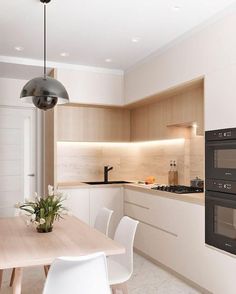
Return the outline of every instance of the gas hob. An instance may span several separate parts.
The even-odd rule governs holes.
[[[160,185],[153,187],[150,189],[164,191],[174,193],[180,194],[197,193],[201,193],[203,192],[203,188],[189,187],[191,186],[177,185],[171,186],[163,185]]]

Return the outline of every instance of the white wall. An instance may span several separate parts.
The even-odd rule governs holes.
[[[123,73],[114,73],[106,71],[96,71],[63,69],[57,69],[57,78],[66,88],[68,92],[70,98],[70,102],[78,103],[93,104],[119,105],[123,105],[124,101],[123,84]]]
[[[207,130],[228,127],[236,127],[236,117],[234,113],[236,107],[236,37],[236,12],[232,11],[231,13],[221,19],[173,46],[159,56],[154,56],[136,66],[125,74],[125,103],[129,103],[157,93],[165,90],[169,88],[205,75],[205,125]]]
[[[0,105],[3,106],[14,106],[27,107],[31,107],[32,109],[32,104],[23,103],[20,99],[20,94],[23,87],[27,82],[26,80],[14,79],[4,78],[0,78]]]

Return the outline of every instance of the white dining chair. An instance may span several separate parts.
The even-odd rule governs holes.
[[[108,281],[107,267],[105,254],[101,252],[85,256],[77,257],[60,257],[55,259],[50,268],[44,287],[43,294],[86,294],[111,294],[110,287]]]
[[[125,216],[121,220],[117,228],[115,233],[114,240],[123,245],[126,250],[124,254],[114,256],[110,256],[107,260],[108,264],[108,272],[109,282],[112,287],[113,293],[119,294],[117,290],[122,291],[123,294],[127,294],[128,292],[126,283],[130,278],[133,272],[133,249],[134,239],[137,227],[139,222],[129,217]]]
[[[108,236],[109,230],[109,228],[111,217],[113,213],[113,211],[105,207],[100,209],[96,217],[94,227],[95,228],[107,236]]]

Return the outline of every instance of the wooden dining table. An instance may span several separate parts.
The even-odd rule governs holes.
[[[104,252],[107,256],[125,253],[125,248],[121,245],[106,236],[73,216],[67,216],[63,219],[54,223],[53,231],[49,233],[38,233],[34,227],[26,225],[26,220],[24,216],[17,217],[0,219],[0,290],[1,288],[3,271],[6,269],[11,269],[15,268],[15,275],[12,290],[13,288],[13,294],[20,294],[23,270],[26,267],[50,265],[56,257],[63,256],[78,256],[85,255],[97,252]]]

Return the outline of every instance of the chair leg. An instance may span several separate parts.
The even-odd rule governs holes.
[[[50,269],[50,265],[44,265],[44,270],[46,278],[47,277],[49,269]]]
[[[14,282],[15,276],[15,268],[13,268],[11,275],[10,283],[9,286],[12,287]]]
[[[115,294],[120,294],[120,293],[124,294],[128,294],[128,292],[127,283],[121,283],[123,284],[119,284],[113,285],[111,286],[112,290],[112,293]]]
[[[1,289],[3,276],[3,271],[4,270],[0,269],[0,291]]]

